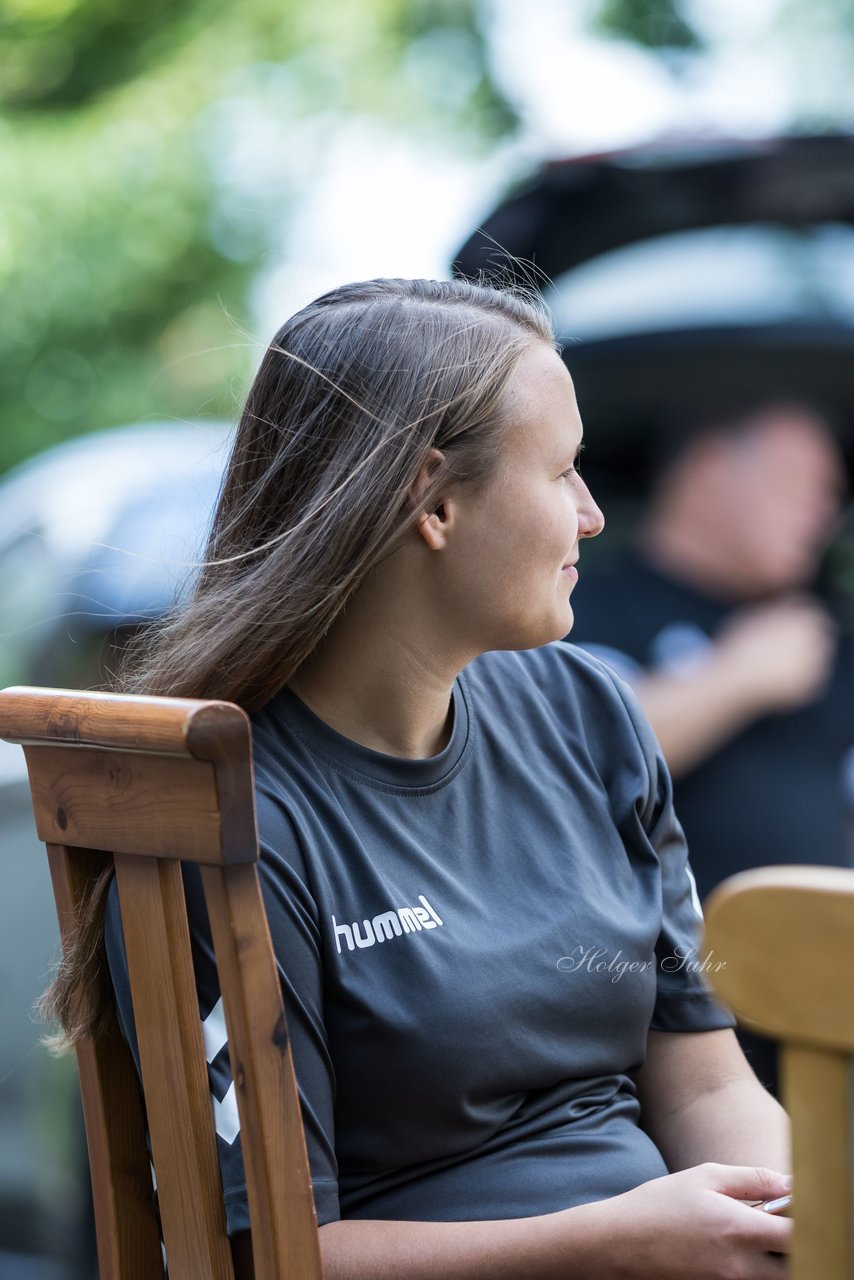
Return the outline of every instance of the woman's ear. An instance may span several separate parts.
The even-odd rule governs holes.
[[[448,521],[446,502],[437,494],[431,501],[429,510],[423,509],[423,497],[435,479],[437,472],[445,462],[445,456],[439,449],[431,448],[407,492],[407,499],[412,508],[418,511],[417,524],[418,531],[432,551],[444,547]]]

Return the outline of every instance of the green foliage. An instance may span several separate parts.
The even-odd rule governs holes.
[[[214,0],[6,0],[0,31],[3,87],[0,91],[0,282],[5,305],[0,311],[0,471],[42,447],[86,430],[148,418],[234,415],[235,397],[258,357],[241,336],[249,288],[270,248],[281,242],[301,175],[295,157],[317,140],[332,136],[337,122],[352,113],[385,118],[396,127],[485,140],[511,129],[516,120],[489,78],[474,1],[328,0],[247,0],[238,7]],[[253,149],[250,178],[229,169],[228,148]]]
[[[96,0],[6,0],[0,18],[0,63],[5,71],[0,86],[0,103],[19,109],[76,107],[100,93],[145,71],[180,41],[182,30],[191,30],[200,10],[211,8],[197,0]]]
[[[594,28],[602,33],[626,39],[645,47],[657,50],[676,49],[693,51],[702,48],[703,43],[696,31],[683,16],[678,0],[602,0],[593,23]]]
[[[152,111],[68,127],[20,129],[12,146],[0,140],[0,167],[12,177],[11,190],[26,194],[26,199],[0,207],[0,275],[7,304],[0,312],[0,413],[8,426],[0,438],[0,464],[80,430],[160,413],[192,414],[205,387],[198,363],[171,364],[181,352],[180,333],[200,349],[230,340],[225,318],[216,308],[217,293],[233,304],[242,301],[247,268],[221,257],[204,233],[211,187],[190,133],[169,110]]]

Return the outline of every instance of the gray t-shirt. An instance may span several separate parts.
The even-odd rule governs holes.
[[[543,1214],[620,1193],[667,1172],[662,1156],[641,1128],[633,1073],[643,1062],[648,1030],[696,1032],[734,1025],[709,994],[704,975],[715,960],[699,951],[699,910],[682,832],[672,810],[670,779],[651,730],[628,687],[604,664],[568,643],[557,642],[532,651],[492,651],[475,659],[454,682],[452,736],[442,753],[424,760],[392,758],[343,738],[285,687],[253,720],[262,885],[285,997],[320,1225],[340,1217],[412,1220],[484,1220]],[[185,877],[230,1232],[249,1226],[239,1133],[223,1020],[196,868],[186,867]],[[108,908],[108,953],[123,1026],[135,1046],[116,895]]]

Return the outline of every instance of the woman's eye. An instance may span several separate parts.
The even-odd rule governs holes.
[[[571,467],[565,471],[561,473],[561,477],[568,477],[575,474],[580,475],[581,471],[580,462],[581,458],[581,454],[584,448],[584,443],[579,448],[575,458]]]
[[[581,475],[580,461],[580,457],[577,457],[571,467],[561,473],[561,476],[567,478],[574,475]]]

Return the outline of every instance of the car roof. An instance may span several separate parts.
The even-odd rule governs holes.
[[[89,553],[95,540],[105,537],[121,510],[136,501],[194,478],[221,476],[233,427],[222,422],[150,422],[105,429],[85,434],[41,452],[0,476],[0,553],[17,538],[32,533],[46,540],[51,555],[62,561],[77,563]],[[209,493],[209,484],[203,485],[205,499]]]
[[[471,235],[454,258],[453,271],[469,277],[502,266],[502,250],[531,261],[551,279],[606,252],[658,236],[705,227],[773,223],[799,228],[821,222],[854,223],[854,136],[845,132],[764,139],[695,138],[668,139],[620,151],[550,161],[516,188]]]
[[[3,591],[2,627],[7,667],[15,679],[39,655],[91,633],[104,634],[119,625],[132,624],[159,616],[182,593],[193,574],[219,491],[233,431],[232,424],[211,421],[142,423],[93,432],[39,453],[0,478],[0,585]]]

